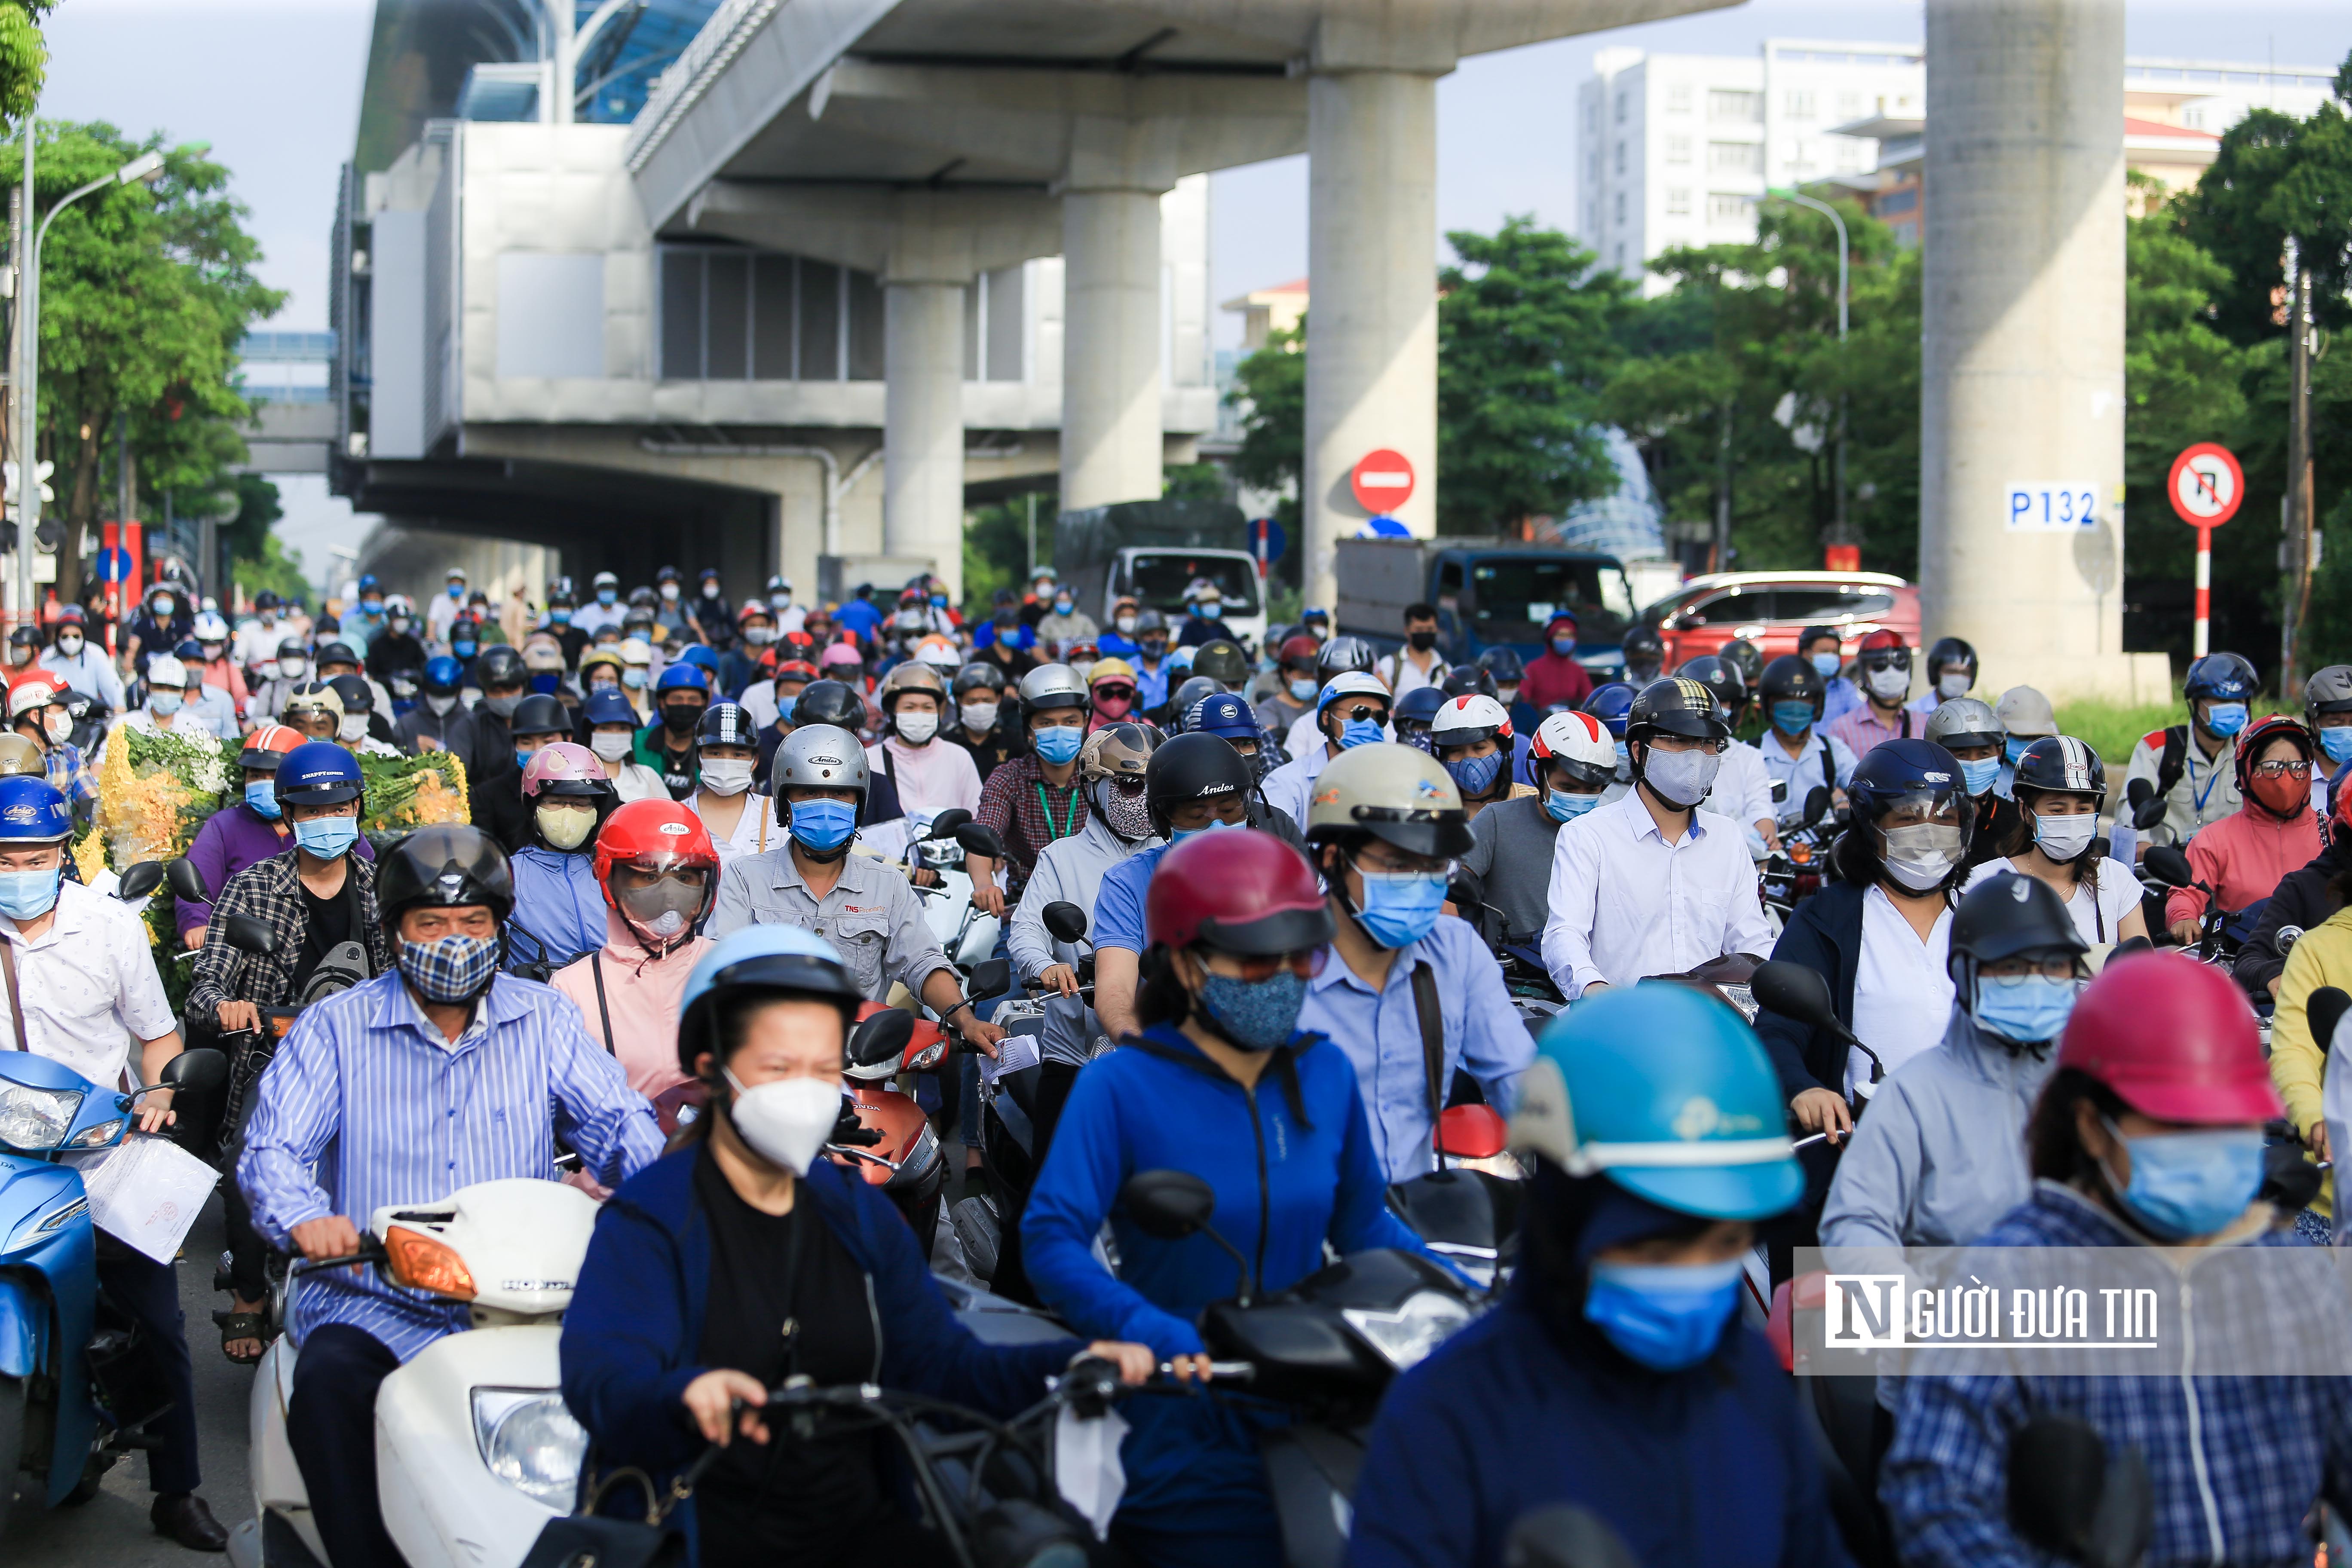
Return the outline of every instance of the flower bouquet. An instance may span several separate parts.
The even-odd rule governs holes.
[[[363,786],[361,828],[378,847],[420,826],[470,822],[468,787],[463,761],[447,750],[436,749],[420,754],[398,756],[363,755],[359,757]]]
[[[235,743],[194,740],[169,733],[147,733],[122,724],[109,734],[99,773],[97,827],[106,849],[106,864],[118,871],[142,860],[168,858],[185,854],[204,823],[221,806],[233,784],[239,780]]]

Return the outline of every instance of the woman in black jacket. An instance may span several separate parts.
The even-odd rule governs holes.
[[[2352,863],[2352,790],[2339,791],[2336,812],[2326,826],[2329,838],[2320,854],[2304,867],[2282,878],[2266,904],[2254,933],[2241,948],[2232,972],[2239,984],[2258,1002],[2276,998],[2287,954],[2278,939],[2290,929],[2299,934],[2324,922],[2345,907],[2338,882]]]

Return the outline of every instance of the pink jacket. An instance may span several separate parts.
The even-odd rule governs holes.
[[[709,939],[694,938],[659,959],[650,959],[615,913],[607,909],[608,941],[604,949],[555,973],[549,983],[577,1005],[591,1039],[602,1043],[619,1058],[632,1088],[650,1100],[688,1077],[677,1060],[677,1031],[684,990],[695,963],[713,944]],[[601,969],[604,1006],[600,1009],[597,970]],[[609,1013],[609,1035],[604,1023]]]
[[[2234,912],[2272,895],[2284,874],[2305,867],[2322,851],[2318,819],[2308,808],[2284,823],[2250,801],[2234,813],[2205,826],[2191,839],[2186,851],[2196,879],[2217,890],[2221,908]],[[2165,907],[2166,925],[2201,918],[2205,896],[2192,889],[2175,889],[2168,895]]]

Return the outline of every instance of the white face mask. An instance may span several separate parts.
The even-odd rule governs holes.
[[[735,1096],[725,1113],[744,1142],[763,1158],[800,1177],[805,1175],[827,1142],[840,1115],[842,1094],[835,1085],[815,1078],[801,1077],[774,1080],[747,1089],[730,1069],[721,1069]]]
[[[1133,633],[1139,617],[1130,614],[1118,616],[1115,623],[1118,630],[1123,634]]]
[[[456,707],[457,700],[454,695],[428,695],[424,699],[426,708],[436,716],[446,716]]]
[[[961,721],[968,730],[976,732],[985,732],[992,730],[998,720],[1000,710],[1000,703],[963,703],[960,710]]]
[[[1870,670],[1866,677],[1868,689],[1872,695],[1883,701],[1891,702],[1900,700],[1909,689],[1909,674],[1907,670],[1891,668]]]
[[[899,738],[908,744],[919,746],[929,742],[938,731],[939,716],[934,712],[901,711],[896,716],[895,724]]]
[[[751,646],[759,647],[765,646],[772,642],[774,637],[773,628],[764,626],[753,626],[746,628],[744,634],[745,639]]]
[[[2095,813],[2068,816],[2036,815],[2034,822],[2035,844],[2048,858],[2063,863],[2074,861],[2087,849],[2095,835],[2097,818]]]
[[[720,796],[730,796],[740,794],[751,785],[754,764],[749,759],[705,759],[700,765],[700,781],[702,788]]]
[[[1890,877],[1911,892],[1925,893],[1941,886],[1960,860],[1966,847],[1959,827],[1930,823],[1881,830],[1884,846],[1881,858]]]
[[[338,738],[346,742],[357,742],[366,737],[369,721],[367,714],[346,714],[339,721]]]
[[[48,715],[44,721],[44,730],[52,743],[62,744],[69,740],[73,731],[74,721],[69,713],[59,711]]]
[[[78,658],[84,645],[84,639],[78,635],[61,635],[57,638],[56,650],[63,658],[69,659]]]
[[[1695,807],[1709,794],[1722,761],[1721,755],[1696,751],[1668,752],[1652,749],[1643,761],[1643,777],[1654,793],[1672,805],[1685,809]]]
[[[625,731],[600,731],[592,733],[591,749],[599,759],[608,763],[616,763],[630,755],[634,747],[635,732]],[[708,779],[709,764],[705,764],[705,775]]]
[[[304,673],[305,662],[298,658],[282,658],[278,662],[282,679],[297,679]]]
[[[660,596],[667,601],[674,601],[678,597],[679,590],[676,584],[666,584],[661,586]]]
[[[1966,696],[1972,684],[1970,678],[1964,672],[1942,675],[1937,681],[1938,695],[1946,700],[1954,700]]]

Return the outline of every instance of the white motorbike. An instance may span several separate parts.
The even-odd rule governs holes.
[[[390,1281],[468,1305],[471,1331],[442,1337],[385,1379],[376,1400],[376,1463],[383,1522],[410,1568],[518,1568],[549,1520],[570,1513],[588,1437],[564,1407],[559,1387],[559,1329],[593,1230],[598,1205],[583,1192],[551,1180],[507,1179],[467,1186],[437,1204],[379,1208],[357,1258],[294,1266],[292,1279],[330,1267],[376,1266]],[[320,1568],[327,1561],[286,1428],[297,1352],[280,1335],[260,1363],[250,1397],[250,1469],[257,1515],[232,1533],[229,1551],[234,1568]]]
[[[964,865],[968,852],[988,856],[1003,862],[1003,844],[992,829],[975,823],[962,808],[950,808],[918,827],[918,835],[908,847],[908,869],[927,868],[938,875],[937,886],[917,885],[916,891],[924,898],[926,920],[947,956],[965,974],[994,954],[1001,925],[999,918],[981,912],[972,900],[972,881]]]

